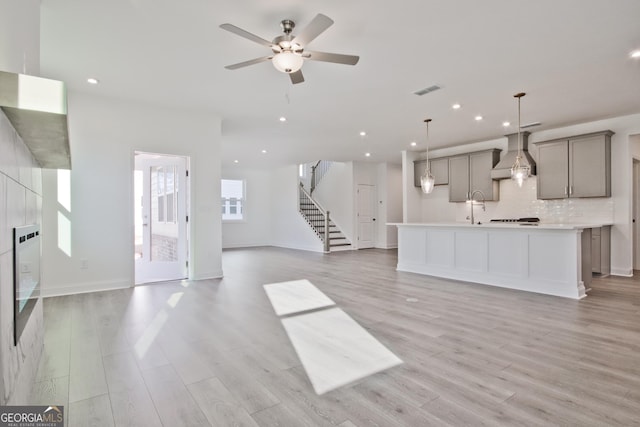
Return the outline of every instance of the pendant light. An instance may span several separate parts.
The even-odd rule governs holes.
[[[523,156],[522,155],[522,148],[521,125],[521,98],[527,94],[522,92],[514,95],[514,97],[518,99],[518,151],[515,162],[511,168],[511,179],[516,181],[519,187],[522,187],[524,181],[529,177],[530,173],[530,167],[527,163],[522,163]]]
[[[435,181],[433,176],[430,171],[429,156],[429,123],[432,119],[425,119],[424,121],[426,124],[427,131],[426,146],[426,165],[425,174],[421,178],[421,186],[423,193],[428,194],[432,192],[434,188],[434,183]]]

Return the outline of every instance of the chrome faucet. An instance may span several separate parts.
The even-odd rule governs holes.
[[[475,200],[474,199],[476,193],[479,193],[482,198],[481,202],[482,210],[484,211],[486,210],[485,203],[485,196],[482,191],[478,190],[476,190],[471,193],[469,200],[471,205],[470,207],[471,215],[470,213],[470,218],[471,224],[474,224],[474,208],[473,210]]]

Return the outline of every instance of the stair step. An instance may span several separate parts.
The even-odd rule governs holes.
[[[348,243],[338,243],[336,244],[330,244],[330,247],[334,247],[349,246],[352,244]]]

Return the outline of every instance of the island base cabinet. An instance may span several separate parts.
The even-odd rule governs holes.
[[[398,259],[397,270],[427,275],[576,299],[586,296],[585,286],[589,286],[591,278],[591,229],[556,229],[525,227],[516,228],[458,225],[392,224],[398,226]]]

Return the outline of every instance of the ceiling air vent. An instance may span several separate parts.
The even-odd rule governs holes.
[[[431,86],[414,92],[415,95],[422,96],[428,93],[441,89],[441,87],[437,85],[433,85]]]

